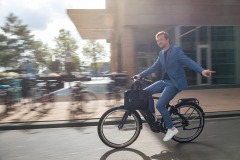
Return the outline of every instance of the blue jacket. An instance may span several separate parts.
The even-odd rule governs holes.
[[[184,69],[185,66],[197,72],[201,73],[204,69],[200,66],[194,61],[185,55],[185,54],[181,48],[177,46],[173,45],[171,45],[168,51],[166,59],[166,65],[165,63],[164,52],[162,49],[159,53],[158,59],[156,61],[153,65],[142,72],[140,74],[141,77],[145,77],[148,75],[161,68],[164,68],[168,75],[171,81],[176,88],[180,91],[188,87],[187,82],[186,75]]]

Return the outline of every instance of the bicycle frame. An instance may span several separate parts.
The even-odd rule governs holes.
[[[161,132],[165,132],[167,129],[163,127],[162,123],[163,121],[163,120],[159,123],[160,122],[155,122],[155,118],[151,112],[147,109],[145,110],[139,110],[140,114],[144,117],[145,120],[148,124],[153,132],[157,132],[157,133]],[[135,110],[133,110],[127,109],[122,118],[118,126],[119,129],[122,129],[124,125],[127,120],[128,116],[132,114],[131,113],[135,111],[138,115],[137,117],[140,117],[139,113]],[[142,125],[142,119],[140,118],[141,123]],[[141,127],[142,129],[142,126]]]
[[[166,133],[167,129],[164,125],[163,127],[163,118],[161,118],[160,123],[158,120],[156,123],[155,118],[148,108],[144,109],[146,110],[139,110],[140,114],[144,117],[145,120],[148,124],[153,132],[157,132],[157,133],[162,132]],[[183,121],[178,123],[182,124],[180,126],[176,126],[176,128],[181,127],[183,127],[183,130],[191,130],[199,128],[200,127],[196,127],[188,129],[185,127],[189,125],[189,122],[187,121],[187,117],[185,117],[177,111],[173,105],[167,104],[167,106],[165,107],[169,108],[170,115],[174,114],[179,116],[182,120]],[[118,128],[121,129],[124,125],[126,121],[128,116],[134,111],[137,111],[135,110],[127,109],[127,110],[122,118],[120,123],[119,124]],[[190,98],[192,99],[180,99],[178,104],[177,105],[187,104],[191,103],[192,105],[196,104],[197,105],[199,103],[197,99],[196,99]],[[202,112],[203,116],[204,114],[203,110],[199,107],[197,107]],[[159,99],[159,97],[151,97],[154,99]],[[138,111],[137,114],[139,114]],[[142,121],[141,118],[140,120]]]
[[[201,111],[204,116],[204,112],[201,107],[198,106],[199,102],[197,99],[193,98],[186,98],[184,99],[179,99],[177,104],[175,105],[167,104],[166,106],[168,110],[169,108],[170,115],[174,114],[179,116],[182,120],[181,124],[180,126],[176,126],[177,128],[179,127],[183,127],[184,130],[188,130],[195,129],[197,128],[186,129],[186,125],[187,127],[189,124],[187,120],[187,117],[185,117],[181,114],[174,108],[177,107],[179,105],[191,103],[193,105],[197,105],[196,107]],[[157,121],[156,123],[155,118],[148,108],[147,108],[143,110],[139,110],[140,114],[144,117],[145,120],[148,124],[153,132],[166,132],[167,130],[166,126],[162,125],[164,121],[162,117],[160,121],[161,122]],[[124,125],[124,124],[126,121],[128,116],[132,114],[130,113],[137,110],[134,110],[128,109],[122,118],[122,119],[118,127],[120,130]],[[154,99],[159,99],[159,97],[153,96],[151,97]],[[135,113],[139,114],[138,112]],[[142,121],[141,118],[140,120]]]

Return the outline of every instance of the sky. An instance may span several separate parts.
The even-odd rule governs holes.
[[[105,0],[0,0],[0,26],[3,26],[6,21],[6,17],[11,13],[15,15],[21,20],[23,24],[27,25],[31,32],[35,37],[36,40],[41,40],[44,44],[48,44],[50,47],[54,47],[53,38],[58,35],[60,29],[64,28],[66,30],[70,31],[74,39],[76,39],[80,48],[87,42],[82,40],[73,23],[68,16],[66,9],[105,9]],[[99,41],[106,46],[106,50],[108,50],[109,44],[108,45],[104,39]],[[81,52],[81,49],[78,50]]]

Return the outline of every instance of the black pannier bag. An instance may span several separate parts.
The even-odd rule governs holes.
[[[148,108],[149,98],[149,93],[141,88],[138,87],[138,85],[134,86],[132,86],[131,89],[125,91],[124,94],[124,106],[134,110],[137,109],[141,110],[142,109],[146,109]]]

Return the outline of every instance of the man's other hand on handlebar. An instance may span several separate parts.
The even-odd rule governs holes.
[[[139,74],[134,76],[133,77],[134,80],[138,80],[142,78],[141,77]]]

